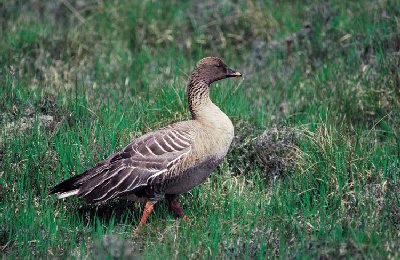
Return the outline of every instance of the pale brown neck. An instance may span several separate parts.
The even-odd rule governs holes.
[[[210,103],[211,103],[211,101],[209,95],[209,84],[204,80],[198,77],[197,78],[195,73],[193,73],[189,83],[188,90],[188,103],[190,111],[191,114],[193,119],[194,119],[198,118],[199,114],[204,106]]]

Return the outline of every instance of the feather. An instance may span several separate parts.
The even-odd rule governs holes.
[[[59,198],[63,198],[74,195],[85,200],[88,203],[103,202],[113,198],[119,197],[120,194],[134,193],[137,189],[162,180],[170,176],[175,167],[173,166],[183,160],[184,157],[188,156],[191,150],[190,133],[187,131],[180,131],[176,130],[172,127],[168,127],[144,135],[128,145],[119,152],[113,154],[101,163],[79,175],[65,181],[54,187],[50,193],[56,193]]]

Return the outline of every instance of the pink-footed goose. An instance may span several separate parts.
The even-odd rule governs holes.
[[[144,211],[136,231],[146,223],[155,203],[165,197],[169,204],[170,209],[178,216],[188,221],[178,202],[178,195],[188,191],[205,180],[226,155],[234,135],[234,128],[229,118],[211,101],[209,96],[210,86],[213,82],[230,77],[241,77],[240,73],[227,67],[221,59],[214,57],[206,57],[199,61],[191,75],[188,87],[188,103],[193,120],[178,122],[139,137],[120,151],[113,154],[103,161],[79,175],[73,177],[62,182],[51,189],[50,194],[57,194],[58,198],[64,198],[74,195],[90,204],[107,201],[114,198],[135,196],[147,200]]]

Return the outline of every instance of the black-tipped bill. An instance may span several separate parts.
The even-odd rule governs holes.
[[[241,77],[242,75],[242,74],[232,69],[228,68],[227,69],[227,77]]]

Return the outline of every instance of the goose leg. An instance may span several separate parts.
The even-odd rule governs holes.
[[[138,233],[141,227],[145,225],[149,216],[153,210],[154,206],[155,203],[150,201],[145,204],[145,208],[142,215],[141,219],[137,227],[134,231],[136,233]]]
[[[183,218],[181,219],[185,220],[188,224],[190,220],[189,219],[183,211],[180,206],[180,204],[178,200],[176,195],[170,195],[165,198],[167,198],[170,210],[178,217]]]

